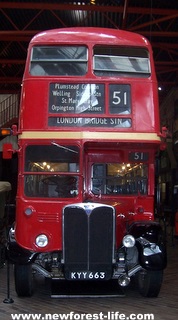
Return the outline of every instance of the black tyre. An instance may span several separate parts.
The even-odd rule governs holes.
[[[20,265],[16,264],[14,267],[14,268],[15,288],[16,292],[19,297],[28,297],[32,296],[33,292],[33,283],[32,266],[30,265]]]
[[[151,271],[141,270],[138,274],[137,276],[139,291],[142,296],[147,297],[157,297],[160,291],[163,279],[163,272],[162,270],[156,271]]]

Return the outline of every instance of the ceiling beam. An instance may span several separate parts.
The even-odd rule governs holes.
[[[25,64],[26,60],[24,59],[11,59],[7,58],[9,59],[0,59],[0,64],[3,64],[1,65],[6,64],[10,64],[11,65],[15,64],[16,65],[21,64]]]
[[[135,32],[133,31],[139,30],[145,27],[153,25],[158,24],[161,22],[167,21],[168,20],[172,20],[178,17],[178,11],[172,15],[167,15],[163,17],[158,19],[154,19],[153,21],[150,21],[140,24],[141,25],[137,24],[137,25],[130,28],[129,30]]]
[[[6,88],[8,89],[3,88],[5,89],[1,88],[0,89],[0,94],[20,94],[20,90],[18,89]]]
[[[31,10],[35,9],[44,10],[76,10],[89,11],[110,12],[118,12],[123,13],[124,9],[124,6],[115,6],[91,5],[79,4],[79,2],[75,4],[63,4],[57,3],[59,4],[47,3],[40,3],[32,2],[34,3],[29,2],[25,3],[16,1],[17,2],[10,2],[4,1],[0,3],[0,8],[3,9],[27,9]],[[147,7],[147,8],[135,6],[136,7],[128,7],[127,12],[127,13],[132,14],[138,14],[138,13],[142,14],[146,14],[151,15],[149,14],[163,15],[167,16],[168,15],[172,15],[178,13],[178,10],[170,9],[155,8]]]
[[[2,31],[1,29],[0,34],[0,41],[4,41],[5,42],[9,41],[18,42],[20,41],[29,42],[33,36],[42,31],[44,30],[18,30]],[[136,32],[144,36],[149,37],[157,37],[178,38],[178,31],[173,32],[169,31],[170,32],[164,31],[143,31],[139,30],[139,32]],[[169,44],[169,48],[171,45],[172,44]],[[151,44],[154,45],[154,42]],[[174,42],[173,45],[175,46]]]
[[[0,83],[7,84],[11,84],[9,83],[14,84],[12,83],[16,84],[15,83],[19,84],[17,83],[21,84],[22,80],[22,78],[20,77],[0,77]]]
[[[18,42],[29,42],[33,36],[41,31],[42,30],[12,30],[8,31],[0,31],[0,41],[9,42],[9,41]]]

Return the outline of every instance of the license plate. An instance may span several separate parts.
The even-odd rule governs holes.
[[[102,280],[106,279],[107,274],[105,273],[107,272],[99,272],[83,271],[78,271],[76,272],[70,272],[69,275],[70,280]]]

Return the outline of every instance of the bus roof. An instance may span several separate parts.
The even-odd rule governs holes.
[[[104,28],[84,27],[76,27],[72,28],[65,28],[55,29],[44,31],[39,33],[33,37],[30,43],[33,44],[48,44],[61,43],[67,43],[65,44],[74,43],[88,43],[93,42],[99,44],[118,45],[119,43],[123,45],[130,46],[145,46],[149,47],[150,45],[149,41],[144,37],[138,34],[130,32],[117,29]]]

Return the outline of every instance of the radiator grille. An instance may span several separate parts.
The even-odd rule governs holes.
[[[76,205],[69,205],[64,208],[63,217],[63,237],[65,274],[68,279],[70,272],[86,271],[93,272],[105,272],[107,275],[107,279],[111,278],[112,272],[112,264],[114,257],[115,222],[114,208],[110,206],[94,204],[80,204]]]

